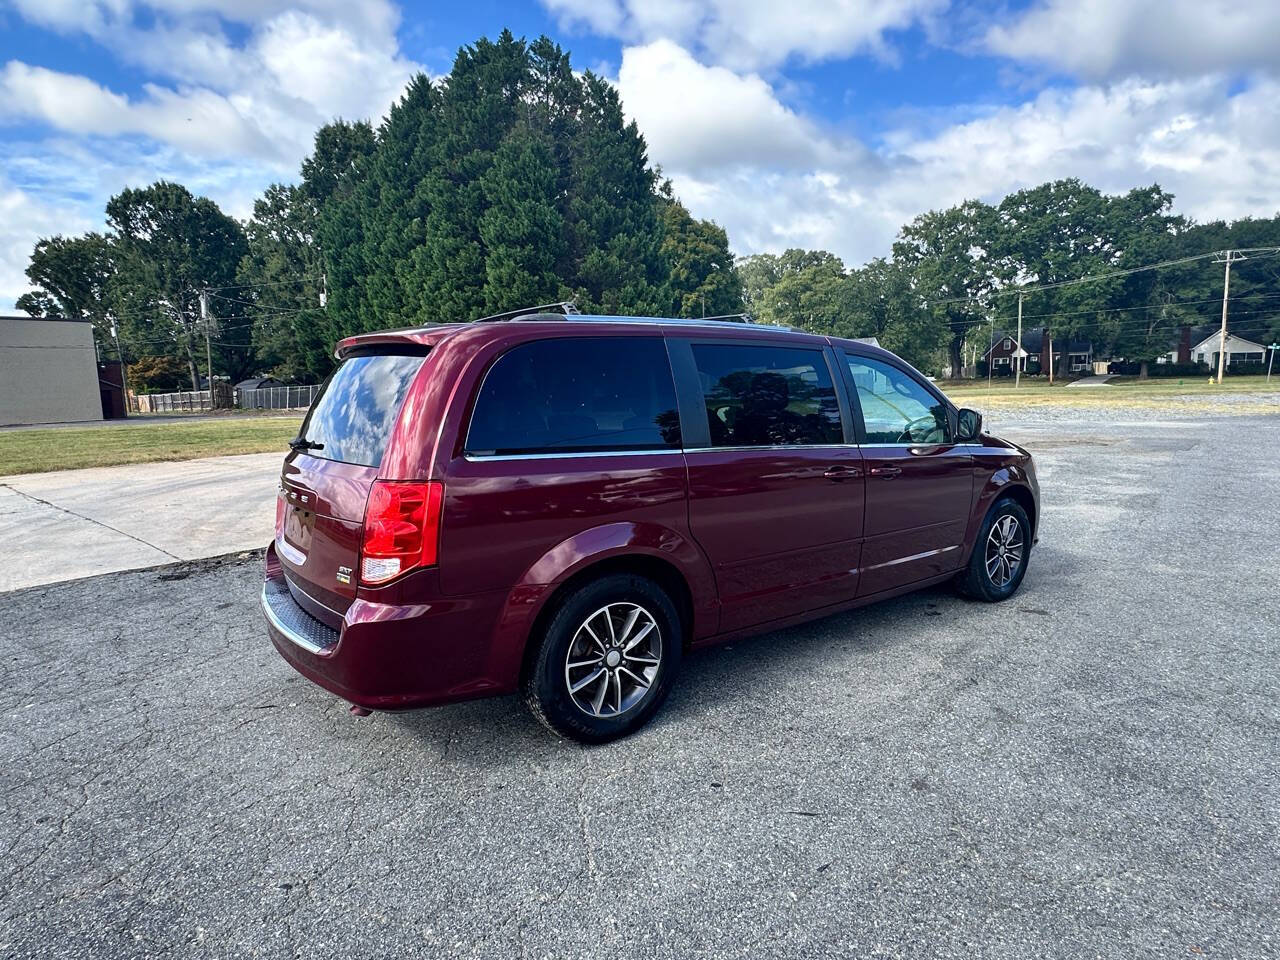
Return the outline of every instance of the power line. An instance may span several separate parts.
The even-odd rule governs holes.
[[[1198,300],[1191,300],[1173,301],[1128,307],[1102,308],[1087,310],[1050,312],[1040,314],[1026,315],[1026,319],[1067,316],[1088,315],[1103,313],[1128,312],[1143,310],[1156,310],[1185,305],[1220,304],[1222,297],[1215,297]],[[1248,295],[1230,298],[1231,303],[1237,303],[1246,302],[1251,299],[1255,300],[1280,298],[1280,293],[1261,295]]]
[[[1173,328],[1185,325],[1195,326],[1197,320],[1205,323],[1217,321],[1216,315],[1205,313],[1193,313],[1175,318],[1165,324]],[[1255,310],[1232,310],[1231,317],[1269,315],[1274,316],[1280,313],[1280,305],[1272,308]],[[1147,326],[1151,322],[1142,318],[1130,317],[1107,325],[1107,329]],[[991,323],[992,318],[957,321],[948,325],[958,333],[960,328],[975,328]],[[1056,314],[1048,314],[1034,315],[1041,318],[1049,318],[1073,315],[1068,313]],[[997,325],[1014,323],[1013,318],[995,318]],[[1103,311],[1086,311],[1090,314],[1113,312]]]
[[[207,288],[209,291],[254,289],[320,280],[325,275],[307,276],[283,281],[228,285]]]
[[[1186,264],[1221,255],[1223,251],[1212,251],[1192,256],[1158,262],[1108,273],[1028,286],[1012,286],[980,297],[968,296],[925,301],[928,306],[936,306],[954,303],[984,303],[988,300],[1058,288],[1124,277],[1147,271]],[[1254,259],[1262,259],[1263,256],[1280,254],[1280,247],[1260,247],[1236,251],[1242,253],[1260,254]]]

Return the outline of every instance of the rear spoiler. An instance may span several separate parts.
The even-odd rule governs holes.
[[[425,356],[446,330],[438,327],[354,335],[340,340],[334,350],[334,359],[341,360],[354,356],[375,355],[398,355]],[[459,325],[450,325],[454,330]]]

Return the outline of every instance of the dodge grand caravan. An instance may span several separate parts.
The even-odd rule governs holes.
[[[1039,492],[1032,457],[1020,447],[983,434],[978,413],[956,407],[908,363],[875,346],[754,323],[581,316],[557,304],[476,322],[358,335],[337,344],[338,365],[309,411],[282,469],[274,543],[268,548],[262,601],[274,646],[299,672],[364,712],[410,708],[520,691],[537,717],[561,734],[591,743],[636,730],[661,707],[688,649],[823,616],[952,579],[967,597],[998,602],[1014,593],[1026,573],[1038,520]]]

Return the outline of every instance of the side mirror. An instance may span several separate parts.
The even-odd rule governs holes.
[[[982,428],[982,417],[980,413],[970,408],[961,408],[958,412],[957,442],[964,443],[976,441],[980,436]]]

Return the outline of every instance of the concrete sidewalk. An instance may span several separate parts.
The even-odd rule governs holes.
[[[0,592],[182,560],[193,560],[267,545],[273,534],[275,496],[282,460],[279,452],[17,475],[0,479],[0,542],[5,545],[8,563],[0,578]]]

